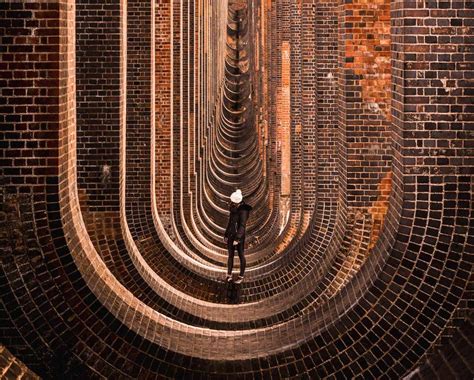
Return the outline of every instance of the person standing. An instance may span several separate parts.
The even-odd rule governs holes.
[[[246,224],[252,207],[244,202],[242,193],[240,189],[238,189],[230,195],[230,201],[229,218],[223,241],[227,244],[228,254],[228,260],[226,282],[232,282],[232,273],[235,250],[236,248],[237,250],[240,262],[240,273],[235,283],[239,284],[243,281],[246,264],[246,260],[244,254],[244,249],[246,230]]]

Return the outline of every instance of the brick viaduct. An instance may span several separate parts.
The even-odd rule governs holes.
[[[167,378],[198,379],[320,379],[412,379],[451,378],[472,379],[474,374],[473,291],[473,36],[474,8],[469,0],[50,0],[46,1],[0,1],[0,292],[0,373],[4,378],[139,379]],[[228,195],[238,187],[253,209],[247,228],[247,273],[242,286],[223,284],[228,256],[222,238],[228,216]]]

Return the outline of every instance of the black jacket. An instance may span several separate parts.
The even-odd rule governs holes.
[[[231,238],[239,241],[245,239],[245,229],[247,220],[252,209],[252,206],[249,205],[242,201],[237,207],[230,206],[230,211],[228,224],[225,232],[224,237]]]

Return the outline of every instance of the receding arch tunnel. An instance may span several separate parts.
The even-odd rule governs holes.
[[[1,187],[1,373],[7,378],[139,378],[472,378],[472,151],[472,125],[469,3],[463,2],[381,0],[370,3],[360,0],[343,1],[235,0],[221,1],[59,0],[42,2],[15,1],[0,3]],[[253,206],[248,222],[245,252],[247,267],[243,284],[226,284],[227,250],[223,238],[229,215],[229,194],[240,188],[247,203]]]

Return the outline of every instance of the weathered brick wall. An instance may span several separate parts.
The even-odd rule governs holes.
[[[171,3],[168,1],[157,0],[155,4],[155,104],[155,125],[156,147],[156,191],[157,205],[160,215],[169,215],[171,210],[171,102],[172,97],[171,88],[171,80],[172,70],[171,61],[172,57],[171,44]]]
[[[126,87],[126,149],[125,153],[126,165],[126,207],[129,214],[139,207],[150,207],[151,201],[150,187],[151,169],[151,140],[152,118],[152,80],[151,76],[152,54],[152,15],[152,1],[131,0],[127,2],[127,35],[126,76],[127,80]]]
[[[344,157],[344,153],[337,144],[342,138],[337,119],[338,113],[337,101],[338,77],[338,14],[337,3],[333,1],[324,2],[319,1],[316,6],[315,14],[316,24],[316,37],[315,46],[316,66],[315,71],[316,95],[317,103],[316,110],[318,137],[317,149],[318,161],[318,176],[317,183],[318,189],[317,193],[319,202],[327,202],[336,200],[339,196],[340,181],[343,174],[338,171],[340,162]]]
[[[74,333],[71,327],[74,318],[72,310],[79,289],[71,287],[71,279],[80,277],[70,258],[63,255],[68,252],[59,211],[59,165],[64,162],[59,154],[60,132],[64,125],[74,120],[74,90],[68,78],[74,78],[73,61],[74,55],[67,43],[72,40],[73,32],[74,8],[66,1],[37,3],[12,2],[0,4],[2,47],[0,72],[2,108],[1,112],[2,150],[2,205],[7,214],[2,219],[1,232],[6,231],[9,244],[2,241],[2,256],[0,279],[2,286],[2,341],[12,353],[40,376],[47,377],[69,376],[72,369],[77,375],[91,376],[86,366],[74,354],[74,345],[80,332],[80,325]],[[17,232],[4,227],[11,224],[11,220],[22,230],[23,238],[19,242]],[[19,172],[8,171],[9,166]],[[69,276],[63,270],[68,266]]]
[[[98,2],[77,0],[76,5],[76,77],[78,176],[78,189],[84,196],[83,206],[92,211],[117,211],[119,206],[119,155],[120,133],[120,93],[121,89],[120,70],[121,48],[120,2],[115,0]]]
[[[370,207],[379,195],[378,187],[382,180],[390,170],[391,160],[390,103],[391,96],[390,81],[391,66],[390,61],[390,0],[380,0],[369,2],[362,0],[345,1],[342,8],[340,33],[344,35],[340,48],[344,49],[345,59],[342,67],[344,79],[343,78],[345,109],[344,123],[346,130],[347,154],[347,198],[350,206],[361,208]]]
[[[103,62],[98,73],[93,69],[94,53],[80,44],[103,32],[88,18],[84,2],[63,1],[55,3],[0,2],[0,144],[1,179],[0,244],[1,341],[19,360],[44,378],[188,378],[271,378],[333,378],[471,377],[470,355],[472,323],[468,310],[472,292],[472,149],[471,13],[468,2],[419,2],[396,0],[390,2],[391,45],[370,42],[386,34],[388,3],[310,1],[290,4],[286,1],[262,2],[262,44],[259,50],[259,64],[269,75],[262,82],[262,113],[268,115],[269,154],[277,150],[276,90],[286,82],[281,46],[290,32],[290,71],[292,150],[292,187],[305,192],[292,198],[293,213],[307,212],[305,233],[297,217],[284,235],[295,242],[284,244],[280,252],[249,253],[250,270],[239,289],[222,285],[224,254],[206,246],[198,252],[187,246],[204,225],[187,229],[170,246],[157,226],[150,199],[166,200],[166,193],[151,193],[154,126],[157,157],[167,155],[159,143],[158,114],[169,106],[158,102],[158,93],[168,91],[166,78],[158,78],[157,57],[162,45],[153,38],[162,19],[153,2],[132,1],[113,3],[113,9],[93,3],[93,13],[114,30],[121,23],[121,35],[113,40],[122,57],[113,64],[114,102],[98,115],[92,107],[95,95],[109,90],[108,65]],[[226,50],[217,31],[228,22],[210,3],[173,2],[173,52],[186,58],[173,58],[173,126],[173,154],[186,156],[172,172],[183,211],[194,217],[192,197],[186,193],[198,164],[193,149],[200,150],[218,103],[219,58]],[[105,123],[109,116],[121,136],[123,161],[121,184],[125,183],[122,216],[110,229],[100,212],[91,226],[77,199],[101,212],[118,200],[118,195],[99,192],[97,175],[86,182],[87,165],[98,163],[84,152],[89,144],[116,158],[116,146],[109,152],[90,126]],[[365,151],[375,130],[391,148],[390,163]],[[271,192],[279,193],[280,165],[277,160],[265,163]],[[368,70],[390,51],[392,76],[385,77],[387,66]],[[356,163],[354,154],[375,165],[374,173]],[[76,169],[89,198],[77,194]],[[376,116],[367,108],[373,99],[384,112]],[[76,46],[72,43],[83,29],[89,32]],[[189,65],[202,53],[199,70]],[[202,50],[194,51],[197,28]],[[86,78],[97,76],[97,90]],[[346,214],[346,205],[360,210]],[[382,91],[388,81],[392,93]],[[369,37],[368,24],[376,33]],[[338,89],[333,89],[332,70]],[[278,202],[269,204],[278,212]],[[455,355],[450,363],[440,362]]]
[[[318,163],[316,159],[317,155],[317,128],[316,111],[317,107],[315,74],[316,72],[316,31],[315,19],[316,9],[316,1],[303,1],[301,11],[301,44],[302,60],[301,83],[301,106],[303,158],[302,162],[303,168],[304,187],[303,194],[304,199],[303,208],[306,219],[311,214],[317,201],[317,195],[316,191],[317,181]]]

